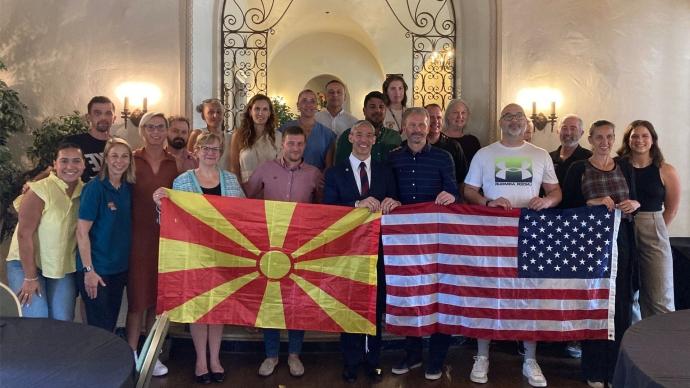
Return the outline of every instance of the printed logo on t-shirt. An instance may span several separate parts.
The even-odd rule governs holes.
[[[533,177],[532,162],[529,157],[499,157],[495,159],[495,182],[496,186],[527,186],[531,185]]]
[[[100,153],[88,153],[84,155],[85,161],[86,161],[87,169],[91,168],[89,169],[93,172],[93,176],[99,173],[101,169],[103,162],[103,156],[102,152]]]

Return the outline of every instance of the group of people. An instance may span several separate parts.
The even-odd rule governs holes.
[[[317,113],[317,93],[307,89],[298,94],[299,118],[278,127],[271,99],[261,93],[248,100],[240,126],[229,136],[222,129],[223,105],[218,99],[205,100],[197,108],[208,127],[191,131],[188,119],[150,111],[141,118],[139,132],[143,146],[134,151],[125,140],[109,135],[115,116],[114,104],[105,97],[93,97],[88,106],[89,132],[69,138],[59,146],[51,173],[44,178],[29,183],[29,189],[16,202],[19,219],[7,263],[10,286],[19,296],[25,315],[72,320],[77,291],[83,299],[88,324],[114,331],[125,284],[128,292],[127,339],[135,355],[143,326],[149,329],[155,316],[158,258],[158,207],[168,188],[205,194],[307,203],[319,203],[362,208],[386,214],[401,205],[429,202],[444,206],[461,203],[508,209],[522,207],[533,209],[603,205],[624,213],[618,236],[618,274],[616,278],[615,341],[582,340],[582,370],[590,386],[601,387],[611,381],[621,337],[632,321],[633,292],[639,284],[642,318],[674,310],[671,256],[667,228],[677,213],[680,189],[678,175],[662,156],[654,126],[639,119],[628,126],[617,158],[612,157],[615,125],[602,119],[593,123],[588,133],[591,152],[578,145],[584,133],[584,121],[576,115],[565,116],[558,130],[561,146],[551,154],[524,140],[529,121],[522,107],[512,103],[503,108],[499,120],[501,140],[482,148],[477,137],[464,132],[471,111],[464,100],[453,100],[446,106],[406,107],[407,85],[402,77],[392,75],[384,82],[382,91],[372,91],[363,99],[363,121],[344,111],[345,86],[335,79],[326,85],[327,108]],[[341,334],[344,361],[343,380],[354,383],[363,361],[368,378],[375,382],[383,378],[380,362],[381,336],[386,294],[385,270],[380,250],[377,271],[376,335]],[[223,325],[190,324],[196,355],[194,378],[199,383],[223,382],[226,374],[219,357]],[[432,381],[441,378],[451,336],[437,332],[430,337],[424,377]],[[270,376],[279,364],[280,331],[264,328],[265,359],[257,369],[260,376]],[[422,337],[406,337],[404,358],[391,369],[399,375],[422,366]],[[526,341],[522,373],[533,387],[548,385],[536,359],[536,342]],[[488,383],[490,338],[477,338],[478,350],[469,379],[477,383]],[[291,376],[305,374],[300,355],[305,331],[288,330],[288,366]],[[529,179],[506,172],[505,160],[519,161],[530,171]],[[167,374],[167,368],[158,361],[153,375]]]

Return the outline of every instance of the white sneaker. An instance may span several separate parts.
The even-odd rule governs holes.
[[[489,359],[484,356],[475,356],[474,358],[475,362],[474,362],[470,376],[470,380],[476,383],[487,383],[488,381]]]
[[[599,381],[593,381],[587,380],[587,383],[589,387],[594,388],[604,388],[604,383]]]
[[[166,375],[168,372],[168,368],[157,359],[153,369],[152,376],[156,377],[160,377]]]
[[[522,372],[524,376],[528,378],[529,384],[534,387],[547,387],[547,382],[536,360],[534,359],[526,359],[523,364]]]

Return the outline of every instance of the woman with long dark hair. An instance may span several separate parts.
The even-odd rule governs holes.
[[[233,134],[230,146],[230,153],[228,170],[237,176],[242,183],[247,182],[256,167],[266,161],[275,159],[280,153],[282,138],[281,133],[276,131],[275,124],[275,116],[271,100],[263,94],[257,94],[250,99],[243,113],[241,125]]]
[[[627,128],[624,134],[622,146],[618,151],[620,157],[629,161],[633,165],[636,182],[644,182],[636,186],[637,196],[641,206],[635,217],[636,256],[638,260],[640,281],[640,309],[642,319],[657,314],[674,311],[673,261],[667,228],[676,216],[680,201],[680,183],[678,175],[674,167],[666,162],[658,145],[658,136],[651,122],[644,120],[635,120]]]
[[[407,99],[407,94],[408,87],[403,77],[399,75],[389,75],[384,82],[382,86],[382,91],[385,97],[386,113],[384,120],[384,127],[393,129],[402,134],[402,114],[406,107]]]

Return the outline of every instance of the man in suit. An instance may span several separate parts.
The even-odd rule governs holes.
[[[395,180],[392,171],[384,164],[372,161],[371,152],[376,139],[374,126],[370,122],[363,120],[355,123],[347,135],[352,147],[352,151],[349,157],[329,169],[326,173],[323,203],[327,204],[366,208],[372,212],[382,211],[387,212],[397,197]],[[364,357],[367,367],[367,375],[376,383],[382,380],[382,371],[379,364],[381,341],[381,323],[385,305],[385,278],[382,253],[382,246],[380,243],[377,271],[376,336],[366,336],[362,334],[341,333],[341,342],[345,363],[342,378],[350,383],[356,382],[358,365]]]

